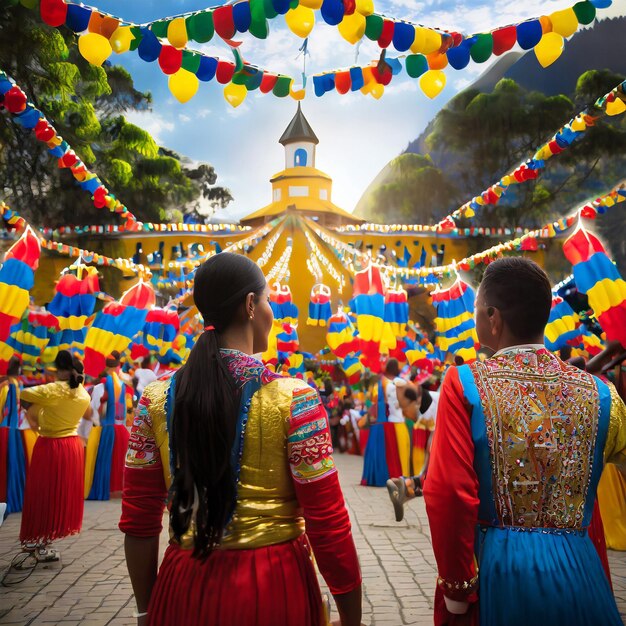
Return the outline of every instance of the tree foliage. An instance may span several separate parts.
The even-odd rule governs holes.
[[[151,96],[136,89],[131,76],[123,67],[106,64],[103,68],[90,65],[78,53],[75,35],[67,30],[50,28],[41,22],[36,12],[9,2],[0,2],[0,67],[24,89],[32,103],[39,108],[87,165],[94,170],[107,186],[140,220],[160,221],[175,215],[196,214],[200,198],[207,198],[212,209],[225,206],[233,199],[229,191],[216,185],[217,175],[211,165],[186,163],[179,155],[158,145],[150,133],[128,121],[125,116],[129,112],[150,110]],[[0,116],[0,191],[12,207],[37,224],[49,226],[71,223],[107,223],[117,219],[107,211],[94,209],[88,194],[78,188],[68,170],[59,170],[43,145],[36,140],[33,133],[16,125],[6,113]]]

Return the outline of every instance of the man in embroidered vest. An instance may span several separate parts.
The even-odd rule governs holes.
[[[424,492],[439,575],[435,605],[435,623],[521,626],[545,624],[552,626],[613,626],[622,624],[605,572],[588,534],[599,478],[606,461],[626,469],[626,408],[612,386],[561,361],[542,345],[551,305],[551,287],[545,272],[533,262],[523,258],[505,258],[488,265],[476,298],[476,323],[479,342],[495,352],[492,358],[449,369],[442,387],[429,471]]]

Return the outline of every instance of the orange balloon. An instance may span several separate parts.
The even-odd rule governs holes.
[[[434,70],[441,70],[448,66],[448,59],[446,54],[442,54],[438,52],[434,52],[427,55],[427,58],[429,69]]]
[[[100,33],[108,39],[115,31],[118,27],[120,22],[117,18],[107,16],[102,20],[101,29]]]

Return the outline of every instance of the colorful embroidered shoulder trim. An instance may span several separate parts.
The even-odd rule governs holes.
[[[310,387],[294,389],[290,409],[290,420],[288,436],[288,455],[293,477],[297,482],[304,483],[319,480],[336,471],[332,455],[333,451],[326,412],[316,391]]]

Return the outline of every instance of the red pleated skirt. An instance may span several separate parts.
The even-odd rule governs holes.
[[[173,544],[167,548],[152,595],[148,613],[148,626],[325,626],[327,623],[309,546],[305,535],[289,542],[248,550],[216,550],[204,561],[193,559],[191,550],[185,550]]]
[[[33,543],[44,544],[80,532],[82,525],[84,502],[84,448],[81,439],[77,436],[58,438],[51,438],[40,436],[34,446],[31,463],[26,479],[20,537],[21,543]]]

